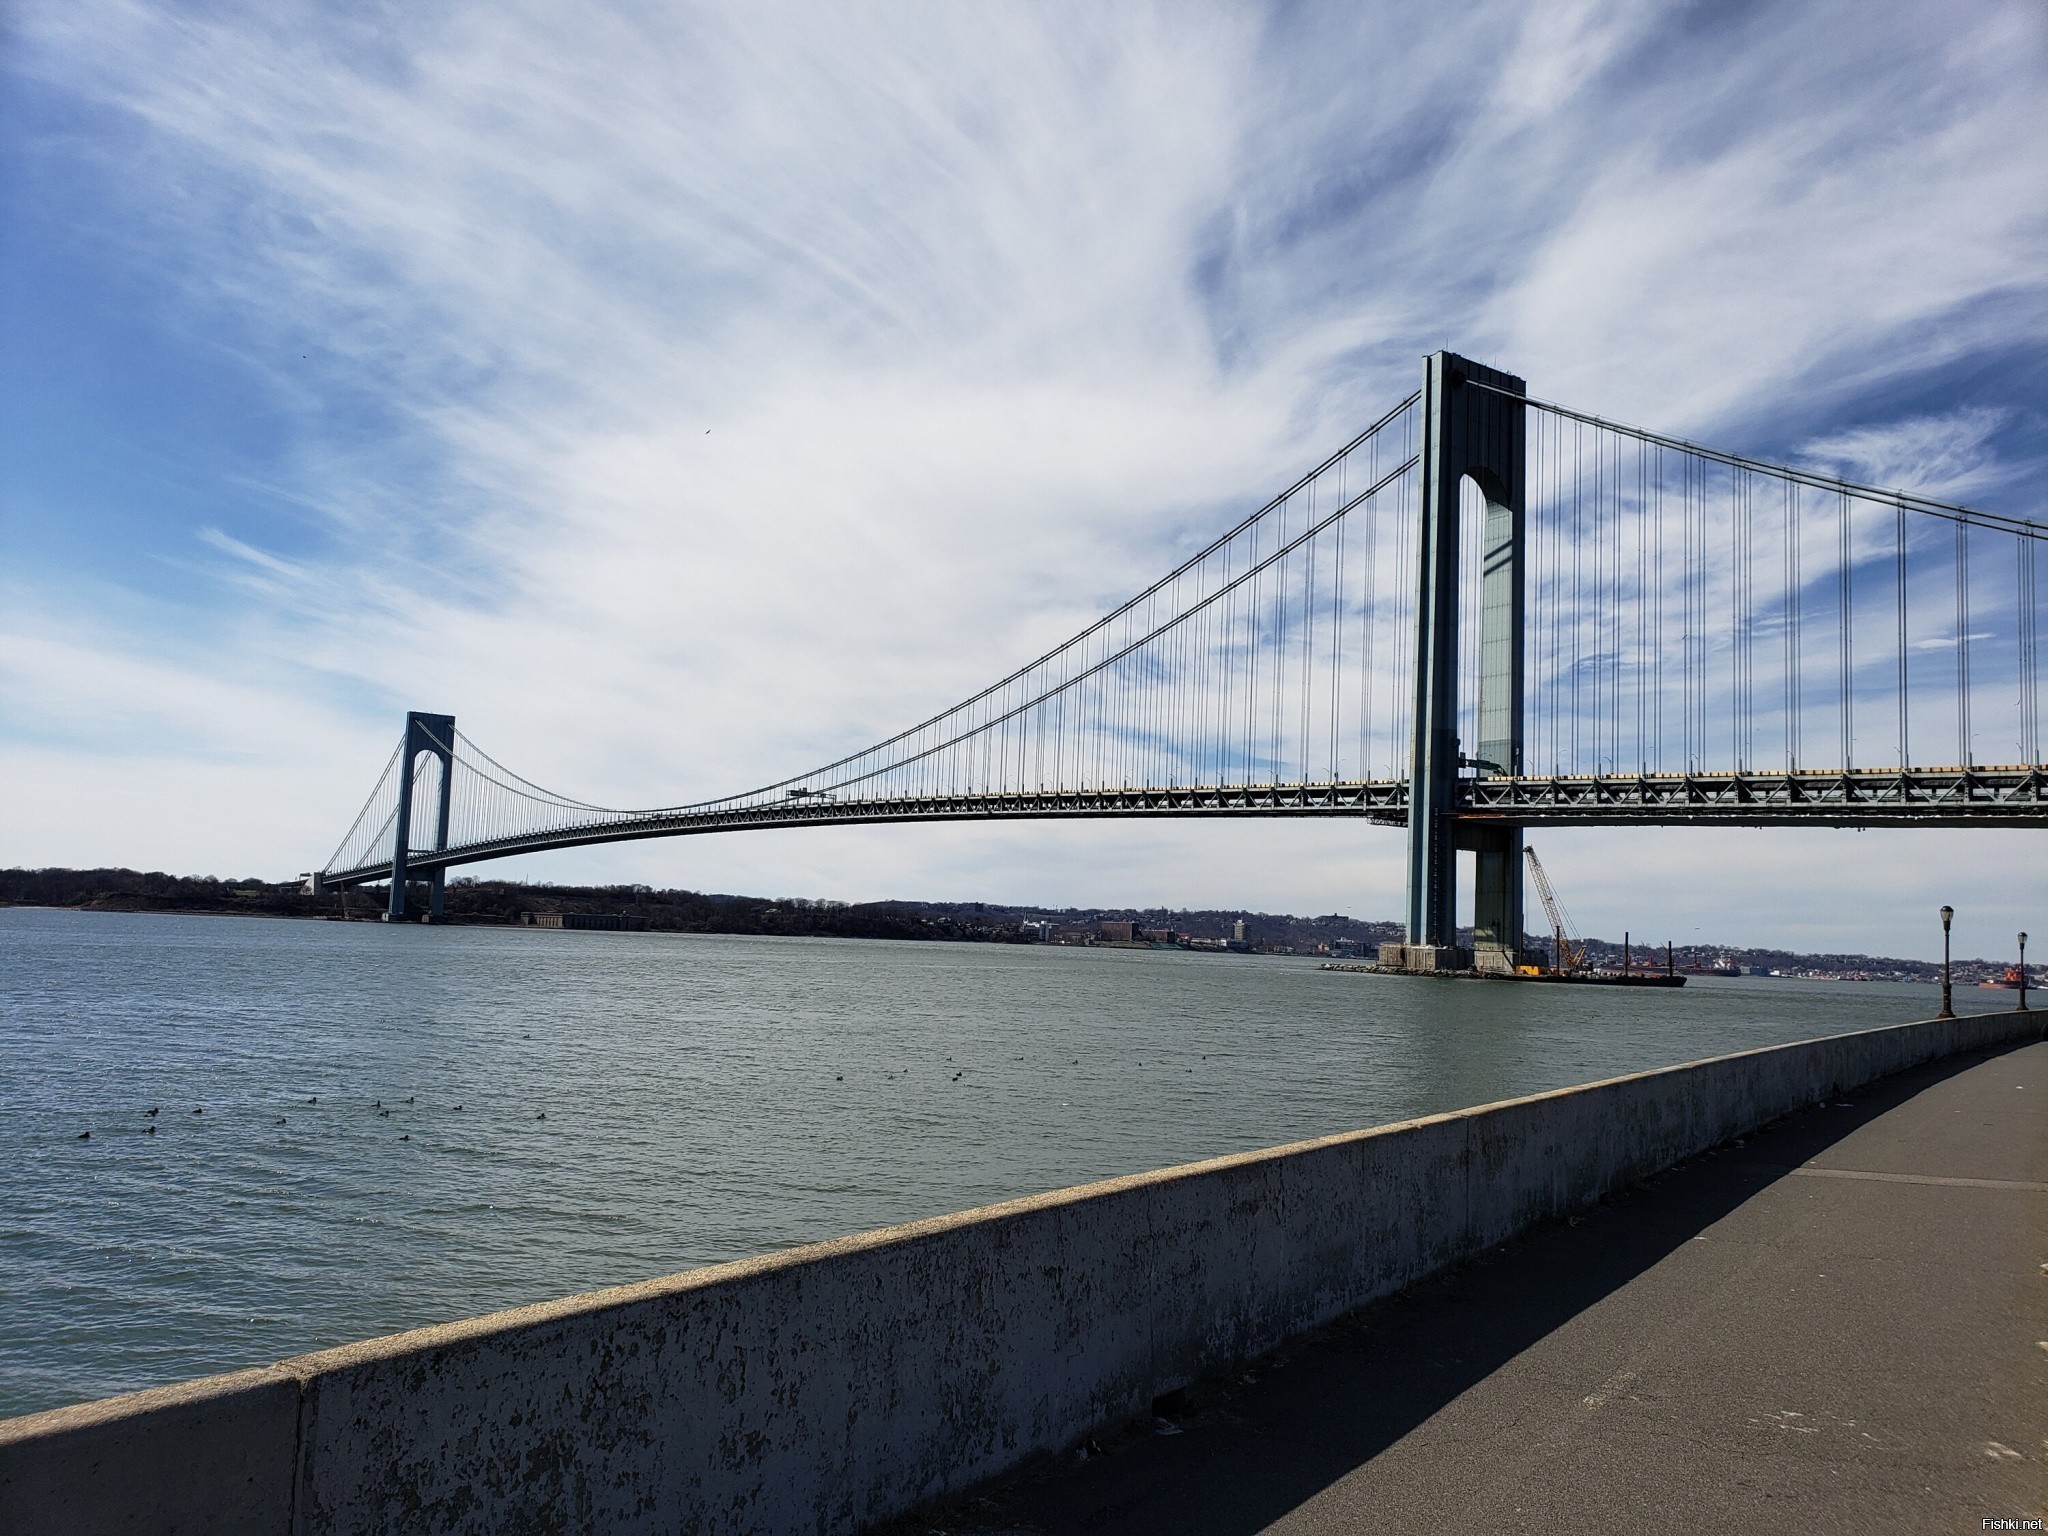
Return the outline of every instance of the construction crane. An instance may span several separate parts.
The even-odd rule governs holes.
[[[1553,931],[1553,969],[1560,974],[1570,975],[1576,971],[1584,959],[1585,944],[1574,946],[1570,939],[1566,916],[1533,846],[1524,849],[1528,865]]]

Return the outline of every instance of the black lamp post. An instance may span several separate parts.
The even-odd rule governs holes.
[[[2018,933],[2019,956],[2019,990],[2018,1011],[2029,1011],[2026,997],[2028,977],[2025,955],[2025,948],[2028,936],[2024,931]]]
[[[1945,904],[1940,910],[1944,939],[1944,957],[1942,971],[1942,993],[1941,1008],[1937,1017],[1946,1018],[1953,1017],[1950,948],[1950,931],[1955,909]]]

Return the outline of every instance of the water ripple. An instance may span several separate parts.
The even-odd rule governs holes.
[[[1080,1182],[1433,1112],[1682,1059],[1925,1015],[1928,989],[1741,980],[1652,995],[1402,981],[1322,972],[1309,961],[1130,951],[417,927],[13,910],[0,916],[0,1415],[19,1413]]]

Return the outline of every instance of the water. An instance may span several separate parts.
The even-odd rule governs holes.
[[[21,1413],[1116,1174],[1351,1129],[1735,1049],[1927,1016],[1935,1001],[1927,987],[1699,979],[1679,993],[1472,985],[1321,972],[1312,960],[1119,950],[417,927],[0,909],[0,1415]]]

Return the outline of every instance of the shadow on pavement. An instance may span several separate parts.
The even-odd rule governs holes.
[[[1638,1185],[1577,1217],[1540,1226],[1514,1243],[1298,1339],[1233,1381],[1202,1382],[1168,1406],[1181,1433],[1160,1436],[1149,1423],[1101,1437],[1096,1454],[1045,1461],[888,1528],[891,1532],[1032,1531],[1052,1536],[1105,1532],[1247,1536],[1264,1528],[1386,1449],[1488,1375],[1664,1258],[1798,1165],[1930,1086],[2004,1052],[2001,1048],[1947,1059],[1866,1086],[1844,1107],[1806,1109]]]

